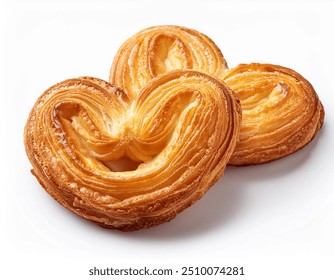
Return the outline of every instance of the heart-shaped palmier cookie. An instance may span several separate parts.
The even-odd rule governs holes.
[[[127,40],[119,49],[114,59],[110,73],[110,82],[122,88],[132,100],[136,96],[147,83],[153,78],[161,74],[175,70],[185,70],[187,69],[199,71],[218,78],[222,75],[227,68],[227,64],[220,50],[212,40],[207,36],[193,29],[184,27],[167,25],[168,26],[155,26],[142,30]]]
[[[106,227],[128,231],[154,226],[172,219],[180,212],[194,203],[220,178],[237,142],[240,126],[240,107],[229,88],[214,78],[195,71],[174,71],[150,81],[132,101],[122,90],[100,79],[85,77],[67,80],[53,86],[44,92],[33,107],[25,128],[25,145],[27,154],[33,166],[32,172],[48,193],[68,209],[85,218]]]
[[[282,66],[267,64],[251,63],[253,64],[242,64],[226,72],[223,78],[224,82],[235,92],[240,99],[242,107],[242,124],[239,138],[239,142],[229,162],[235,165],[245,165],[263,163],[271,161],[288,155],[302,148],[312,140],[323,124],[324,118],[324,109],[312,85],[302,76],[293,70]]]

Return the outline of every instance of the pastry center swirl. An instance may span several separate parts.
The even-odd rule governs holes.
[[[139,106],[134,103],[130,106],[120,111],[117,117],[108,114],[107,110],[103,109],[92,110],[91,104],[88,99],[75,99],[62,101],[56,104],[52,114],[57,132],[58,142],[63,144],[64,146],[71,147],[80,154],[90,157],[102,163],[112,171],[116,172],[136,170],[141,163],[146,163],[151,161],[164,150],[172,138],[176,128],[191,109],[196,107],[202,98],[200,92],[189,90],[182,90],[176,94],[161,99],[160,101],[156,100],[150,104],[148,108]],[[155,102],[158,103],[156,107]]]
[[[275,83],[257,87],[255,85],[255,90],[253,89],[252,91],[256,91],[251,95],[246,97],[243,101],[243,114],[247,116],[259,114],[263,113],[267,113],[273,108],[277,106],[282,105],[287,96],[289,89],[288,85],[283,82],[278,82],[280,83]]]
[[[159,34],[152,39],[150,43],[149,50],[152,55],[149,57],[149,63],[152,76],[156,76],[173,70],[180,69],[192,69],[192,62],[189,58],[190,54],[187,47],[181,40],[174,36],[170,35]]]

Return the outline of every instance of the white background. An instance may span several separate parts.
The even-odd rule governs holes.
[[[1,132],[0,257],[0,279],[91,279],[110,278],[88,276],[88,270],[94,266],[124,268],[129,267],[172,268],[180,270],[182,266],[210,265],[215,266],[243,266],[246,275],[242,279],[334,279],[334,243],[333,134],[334,112],[333,45],[334,5],[329,1],[211,1],[207,0],[197,1],[56,1],[0,1],[0,76]],[[123,41],[143,28],[162,24],[174,24],[194,28],[210,36],[221,49],[231,68],[240,63],[258,62],[278,64],[292,68],[306,77],[314,86],[326,110],[325,125],[311,144],[293,155],[269,164],[239,168],[228,167],[225,175],[202,199],[171,222],[151,229],[128,233],[103,229],[74,215],[56,203],[39,185],[30,172],[30,164],[25,154],[23,143],[23,128],[29,112],[38,96],[51,85],[68,78],[89,75],[107,79],[114,54]],[[148,277],[152,279],[188,279],[193,277]],[[226,279],[211,276],[204,279]],[[240,279],[230,275],[227,279]],[[130,279],[144,279],[139,276]],[[124,276],[115,279],[128,279]]]

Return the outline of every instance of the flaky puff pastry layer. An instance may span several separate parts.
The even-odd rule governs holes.
[[[187,69],[199,71],[219,78],[228,66],[220,50],[210,38],[203,34],[195,30],[178,26],[153,26],[139,32],[127,40],[119,49],[115,57],[111,68],[109,81],[125,90],[131,100],[133,100],[143,87],[153,78],[161,74],[175,70],[183,70]]]
[[[80,216],[106,227],[128,231],[151,227],[173,219],[177,214],[194,203],[221,177],[237,142],[240,126],[241,115],[239,103],[234,98],[229,88],[214,78],[194,71],[175,71],[154,79],[147,84],[133,101],[120,89],[102,80],[88,77],[66,80],[46,90],[37,101],[31,112],[25,128],[25,145],[27,154],[33,166],[32,172],[50,195],[67,208]]]
[[[297,151],[311,141],[323,123],[324,115],[324,110],[311,84],[299,74],[292,70],[284,67],[266,64],[243,64],[233,69],[228,71],[226,62],[221,52],[211,39],[197,31],[183,27],[173,26],[155,26],[143,30],[130,38],[122,45],[114,59],[110,74],[110,81],[124,88],[129,93],[130,99],[133,99],[143,86],[156,76],[174,69],[194,69],[210,75],[224,82],[240,95],[243,112],[243,124],[241,130],[240,141],[230,161],[231,165],[246,165],[264,163],[277,159]]]
[[[277,65],[252,63],[254,64],[242,64],[230,70],[223,75],[223,80],[237,95],[241,102],[242,108],[242,122],[239,142],[231,158],[229,163],[235,165],[245,165],[263,163],[271,161],[288,155],[300,149],[312,140],[323,124],[324,118],[324,109],[312,85],[303,77],[293,70]]]

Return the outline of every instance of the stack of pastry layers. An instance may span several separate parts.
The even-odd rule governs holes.
[[[94,77],[81,77],[60,82],[44,92],[35,103],[27,122],[24,135],[27,154],[33,166],[32,172],[48,193],[68,209],[81,216],[105,227],[128,231],[151,227],[169,221],[204,195],[209,188],[223,175],[226,165],[247,165],[264,163],[281,158],[299,150],[312,140],[323,124],[324,109],[312,85],[302,76],[291,69],[277,65],[253,63],[245,64],[229,69],[222,53],[211,39],[196,30],[175,26],[155,26],[141,31],[127,40],[118,50],[111,67],[109,82]]]

